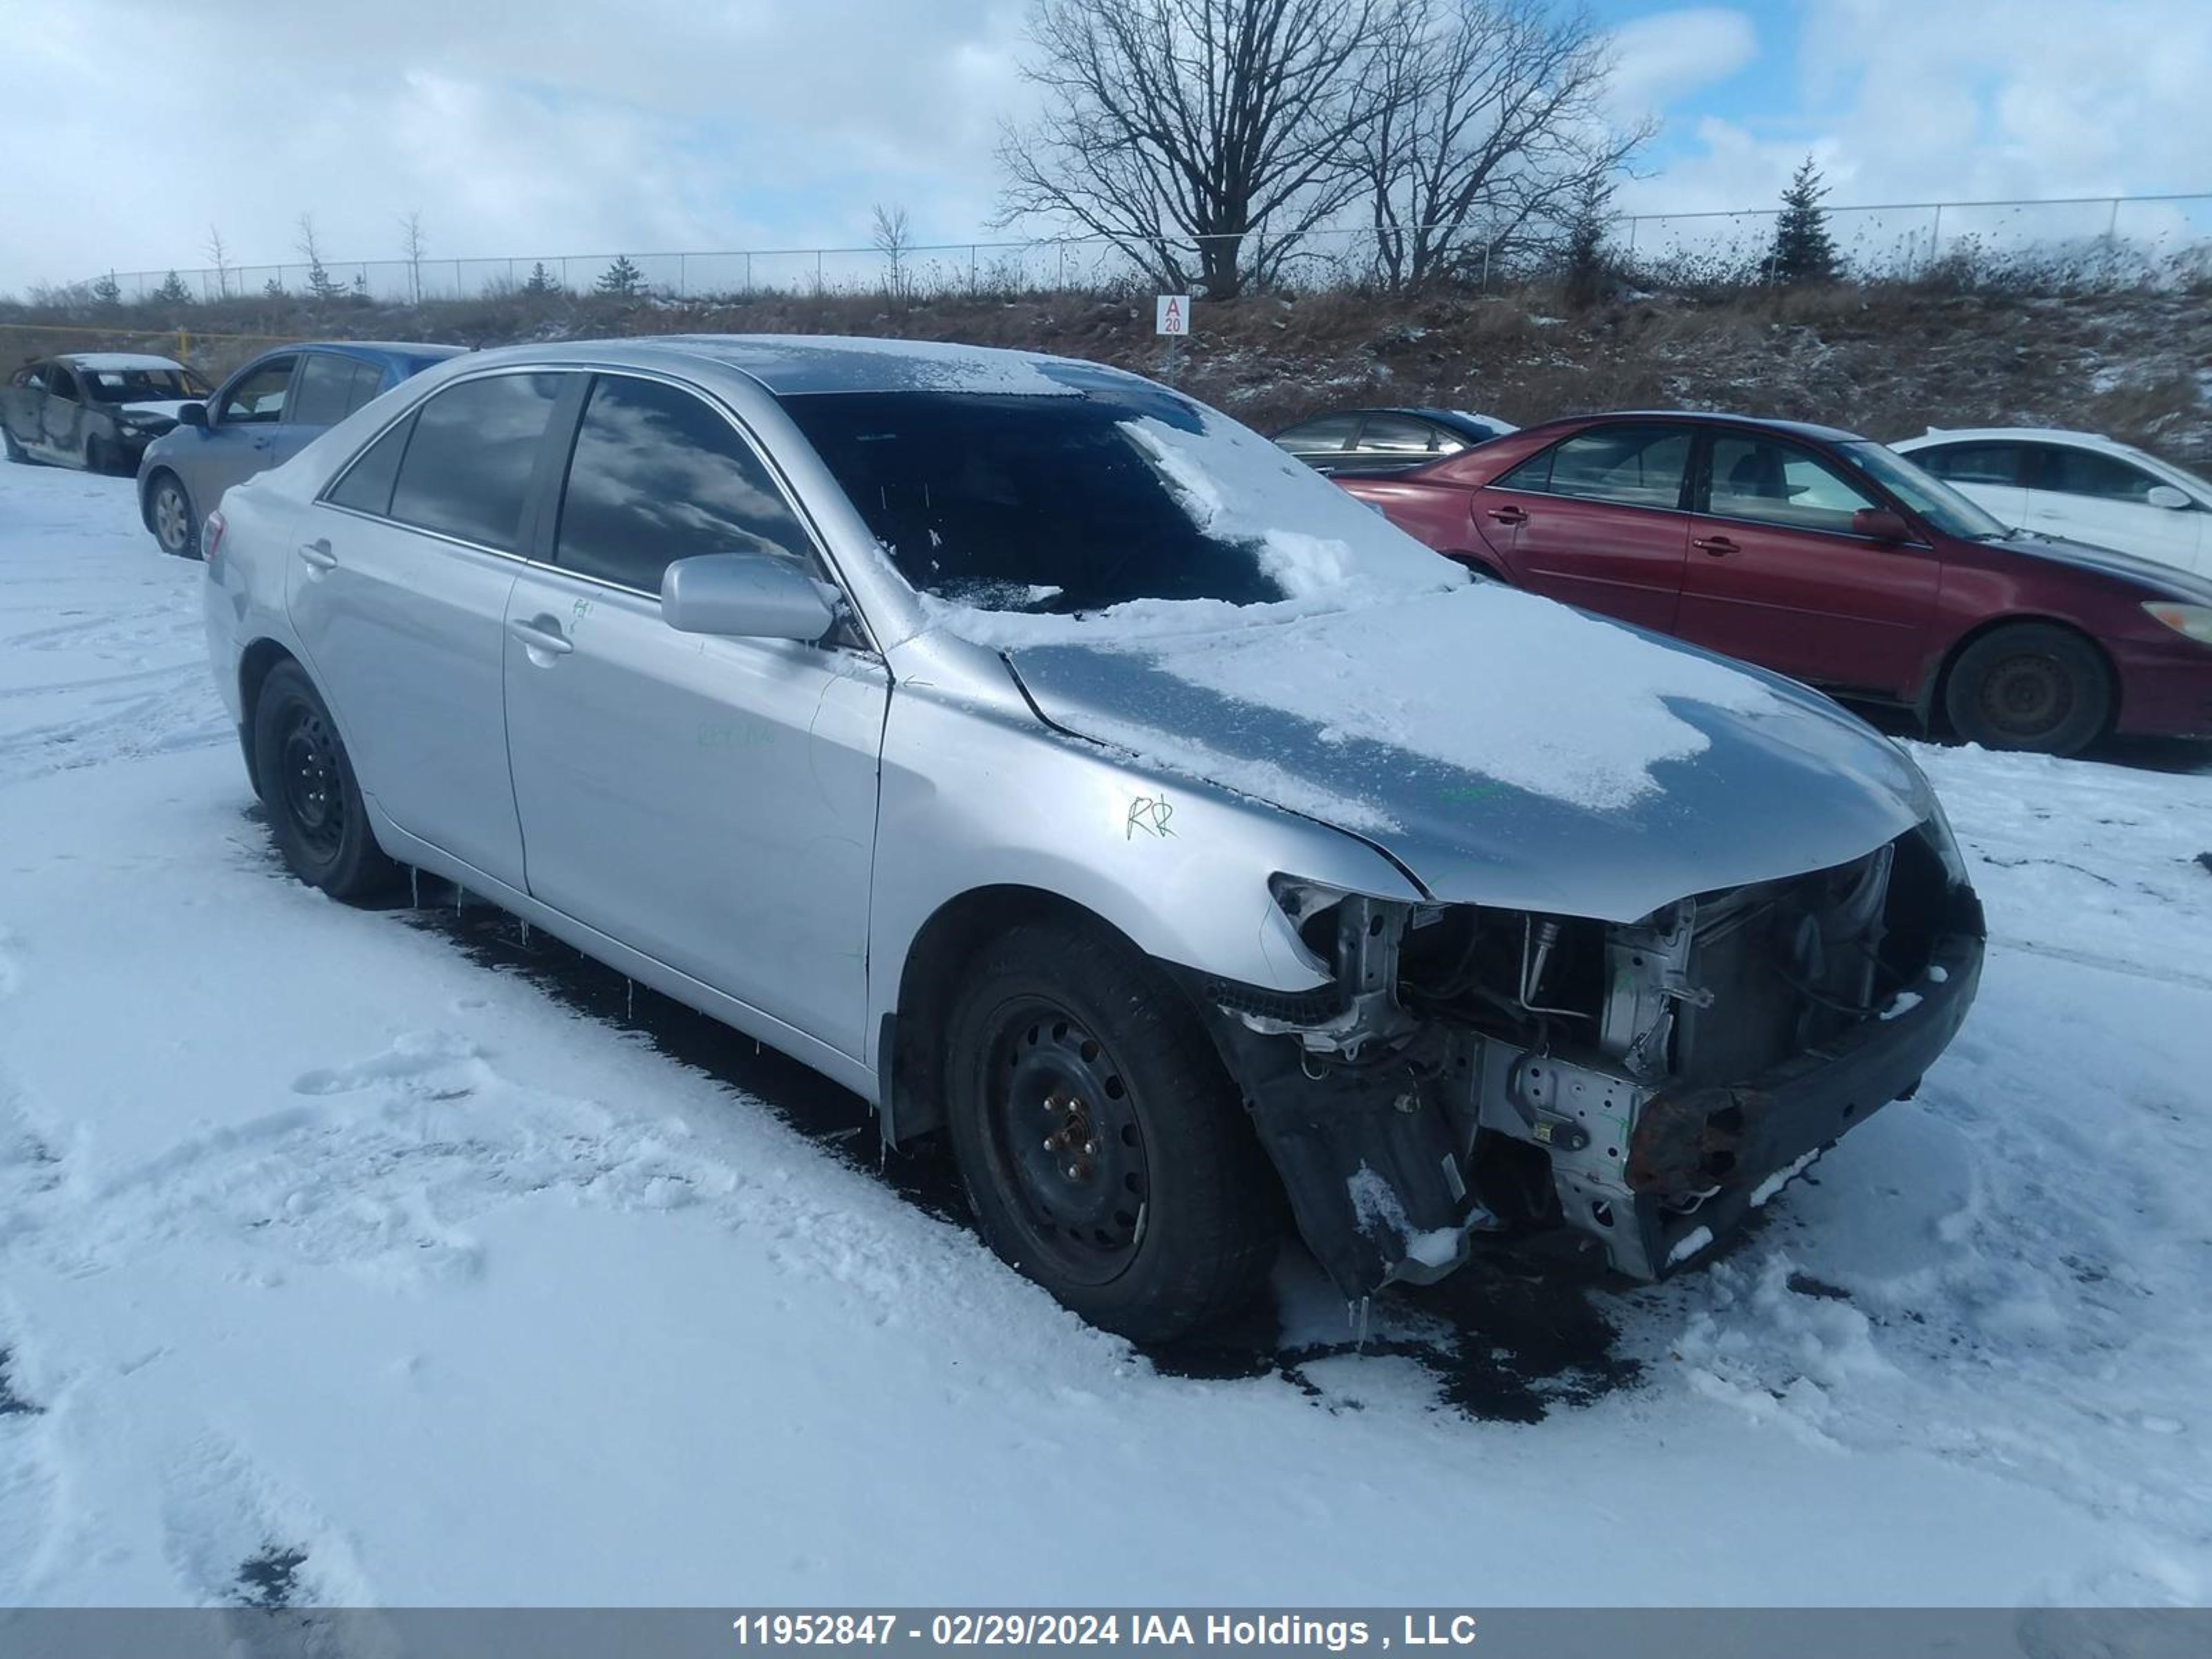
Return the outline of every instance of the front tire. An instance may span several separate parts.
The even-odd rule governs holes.
[[[2016,623],[2000,627],[1972,642],[1954,662],[1945,684],[1945,708],[1954,728],[1961,738],[1985,747],[2069,756],[2078,753],[2104,732],[2112,714],[2113,691],[2110,670],[2098,648],[2067,629],[2046,623]]]
[[[156,538],[163,551],[173,556],[191,558],[198,556],[199,525],[188,494],[173,473],[160,473],[150,494],[149,517]]]
[[[399,871],[376,845],[357,781],[334,721],[305,671],[289,660],[270,670],[253,708],[255,774],[275,840],[288,867],[301,881],[343,902],[367,898],[393,884]]]
[[[112,470],[108,447],[103,440],[94,434],[87,437],[82,449],[82,464],[83,471],[97,475],[105,474]]]
[[[1056,920],[1020,925],[997,940],[972,968],[949,1018],[945,1096],[951,1145],[982,1235],[1001,1257],[1090,1322],[1140,1341],[1170,1340],[1225,1319],[1253,1299],[1273,1261],[1281,1235],[1281,1192],[1245,1121],[1238,1096],[1192,1011],[1140,955],[1115,936]]]
[[[0,423],[0,448],[3,448],[6,459],[11,462],[29,463],[30,457],[3,423]]]

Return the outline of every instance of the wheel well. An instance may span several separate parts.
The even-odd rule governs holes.
[[[946,1119],[941,1086],[945,1059],[944,1036],[964,969],[987,945],[1018,924],[1045,920],[1062,921],[1103,933],[1137,951],[1133,940],[1094,912],[1047,890],[1008,884],[973,889],[944,903],[918,931],[903,964],[888,1054],[878,1056],[878,1064],[889,1063],[886,1121],[900,1144],[943,1127]]]
[[[1464,550],[1453,550],[1443,555],[1454,562],[1474,569],[1480,575],[1504,585],[1512,586],[1512,580],[1498,562],[1488,555]]]
[[[269,674],[281,663],[297,660],[280,643],[264,637],[249,645],[242,655],[239,672],[242,737],[250,781],[258,794],[260,781],[256,774],[253,744],[252,738],[258,696]]]
[[[155,489],[161,479],[177,477],[172,469],[161,465],[149,471],[140,483],[138,492],[143,526],[150,532],[154,530],[151,514],[151,503]],[[185,489],[180,479],[177,479],[179,489],[190,501],[189,490]]]
[[[1955,641],[1946,652],[1917,708],[1924,725],[1931,726],[1945,708],[1952,672],[1966,650],[1984,638],[2005,629],[2020,626],[2042,626],[2054,628],[2073,635],[2088,647],[2104,669],[2112,702],[2107,715],[2107,730],[2119,715],[2122,689],[2120,677],[2108,651],[2100,641],[2076,624],[2057,617],[2032,613],[2008,614],[1981,623]]]

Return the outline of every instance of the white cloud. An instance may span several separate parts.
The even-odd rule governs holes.
[[[1715,7],[1664,11],[1634,19],[1612,31],[1616,63],[1609,101],[1627,119],[1662,112],[1692,94],[1733,76],[1755,61],[1759,48],[1753,20],[1742,11]]]
[[[1663,174],[1625,194],[1630,207],[1670,211],[1769,204],[1806,154],[1820,161],[1837,203],[1907,203],[2145,193],[2212,189],[2212,12],[2197,0],[1808,0],[1798,15],[1796,64],[1767,70],[1788,86],[1763,91],[1759,105],[1793,106],[1790,114],[1700,120]]]

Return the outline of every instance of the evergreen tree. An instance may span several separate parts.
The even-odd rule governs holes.
[[[559,285],[543,262],[536,262],[524,286],[524,292],[528,295],[540,296],[550,295],[559,291]]]
[[[152,296],[155,301],[171,307],[191,303],[193,296],[176,270],[171,270]]]
[[[119,305],[121,299],[120,283],[112,271],[94,281],[91,289],[92,295],[100,305],[112,307]]]
[[[1841,262],[1827,226],[1826,210],[1820,204],[1828,191],[1812,158],[1808,155],[1783,195],[1784,206],[1777,222],[1771,264],[1773,281],[1784,283],[1834,282],[1841,274]]]
[[[617,258],[597,280],[595,287],[599,293],[617,297],[635,297],[645,292],[643,272],[624,255]]]
[[[370,295],[364,271],[356,271],[352,282],[350,296],[356,306],[367,306],[370,301]]]
[[[1607,181],[1594,178],[1584,184],[1577,199],[1565,246],[1565,291],[1568,304],[1577,308],[1587,308],[1605,298],[1611,282],[1612,262],[1604,247],[1612,219],[1610,202],[1613,186]]]
[[[265,297],[273,301],[284,301],[288,296],[279,276],[273,276],[264,283],[264,293]]]

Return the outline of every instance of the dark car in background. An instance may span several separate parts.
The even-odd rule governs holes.
[[[405,379],[458,354],[461,347],[373,342],[313,342],[289,345],[258,355],[233,373],[205,403],[185,405],[173,430],[147,448],[138,465],[138,488],[142,520],[166,552],[182,556],[196,556],[204,520],[228,487],[289,459],[313,438]]]
[[[172,359],[149,354],[92,352],[64,354],[25,363],[0,388],[0,430],[9,460],[36,460],[98,472],[127,469],[149,444],[176,426],[181,409],[206,392],[206,384],[194,372]]]
[[[1326,474],[1344,471],[1378,471],[1421,465],[1516,431],[1511,424],[1486,415],[1435,408],[1378,408],[1334,411],[1296,423],[1273,434],[1273,442]]]
[[[1428,545],[1491,577],[1692,642],[1856,699],[1895,704],[1988,746],[2073,754],[2106,732],[2212,738],[2212,582],[2131,556],[2016,532],[1889,448],[1851,434],[1804,423],[1660,411],[1557,420],[1407,471],[1337,480]]]

